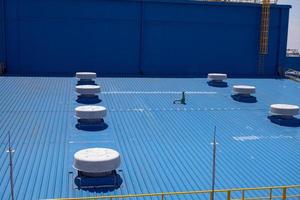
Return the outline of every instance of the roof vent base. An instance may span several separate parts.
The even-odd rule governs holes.
[[[80,98],[88,98],[86,99],[92,98],[96,98],[99,96],[96,94],[81,94],[77,93],[77,97]]]
[[[78,123],[82,126],[87,125],[94,125],[99,124],[97,125],[102,124],[104,123],[104,120],[102,119],[78,119]]]
[[[78,80],[77,82],[77,86],[82,85],[97,85],[94,80]]]
[[[79,119],[77,124],[75,126],[78,130],[89,131],[101,131],[106,129],[107,127],[108,129],[108,124],[105,123],[103,119],[99,120],[83,120]]]
[[[74,178],[76,179],[74,181],[78,188],[82,188],[83,189],[88,188],[86,189],[95,188],[117,188],[121,185],[123,181],[120,175],[118,174],[117,174],[116,170],[114,170],[109,174],[108,174],[105,176],[101,176],[97,177],[93,176],[88,176],[91,174],[85,174],[80,171],[78,171],[78,176]]]
[[[112,171],[106,172],[102,172],[96,173],[88,172],[78,171],[78,176],[93,177],[106,177],[114,174],[117,172],[114,170]]]
[[[76,101],[81,104],[88,104],[88,105],[100,103],[101,102],[101,98],[100,100],[98,95],[80,95],[78,96]]]

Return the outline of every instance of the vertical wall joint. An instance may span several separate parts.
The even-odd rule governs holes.
[[[260,47],[259,51],[260,57],[259,55],[258,72],[260,75],[264,74],[264,70],[265,66],[264,67],[265,61],[264,63],[265,57],[268,53],[269,34],[270,8],[270,4],[271,4],[270,0],[264,0],[262,1],[261,18],[260,37]]]

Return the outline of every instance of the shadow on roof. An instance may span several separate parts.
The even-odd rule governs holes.
[[[269,120],[274,123],[281,126],[292,127],[300,127],[300,119],[298,118],[293,117],[289,118],[285,118],[281,116],[268,116]]]
[[[207,81],[207,84],[210,86],[214,87],[218,87],[223,88],[228,87],[228,83],[227,82],[219,81]]]
[[[249,96],[245,96],[237,94],[233,94],[235,95],[231,95],[232,99],[239,102],[248,103],[255,103],[257,102],[257,98],[256,97],[251,95]]]

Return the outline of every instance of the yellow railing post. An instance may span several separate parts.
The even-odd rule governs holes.
[[[227,200],[231,200],[231,191],[229,189],[227,192]]]
[[[269,200],[272,200],[272,195],[273,191],[271,187],[270,189],[269,198]]]
[[[164,200],[164,194],[162,192],[161,199],[162,200]]]
[[[284,187],[282,189],[282,200],[286,200],[287,198],[287,189],[288,188]]]
[[[246,191],[242,190],[242,200],[245,200],[245,192]]]

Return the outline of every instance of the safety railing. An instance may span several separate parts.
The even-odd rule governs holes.
[[[177,196],[177,197],[187,195],[209,195],[211,198],[213,193],[215,195],[221,193],[225,195],[225,198],[221,198],[219,199],[234,200],[271,200],[280,199],[284,200],[291,199],[300,199],[300,193],[298,193],[288,194],[288,190],[295,189],[300,189],[300,185],[293,185],[289,186],[281,186],[269,187],[247,188],[225,189],[217,190],[211,191],[213,190],[200,190],[196,191],[176,192],[148,193],[150,194],[132,194],[126,195],[106,196],[88,197],[74,198],[61,198],[58,200],[84,200],[82,199],[91,200],[105,199],[110,200],[121,199],[138,198],[142,198],[146,199],[148,197],[156,197],[161,200],[165,200],[169,197],[173,196]],[[265,191],[269,194],[266,196],[250,196],[248,193],[251,191]],[[238,198],[233,197],[233,194],[237,194],[235,193],[240,193]],[[171,197],[167,199],[172,199]],[[273,192],[276,191],[276,195],[275,192]],[[214,198],[217,199],[219,198]]]

